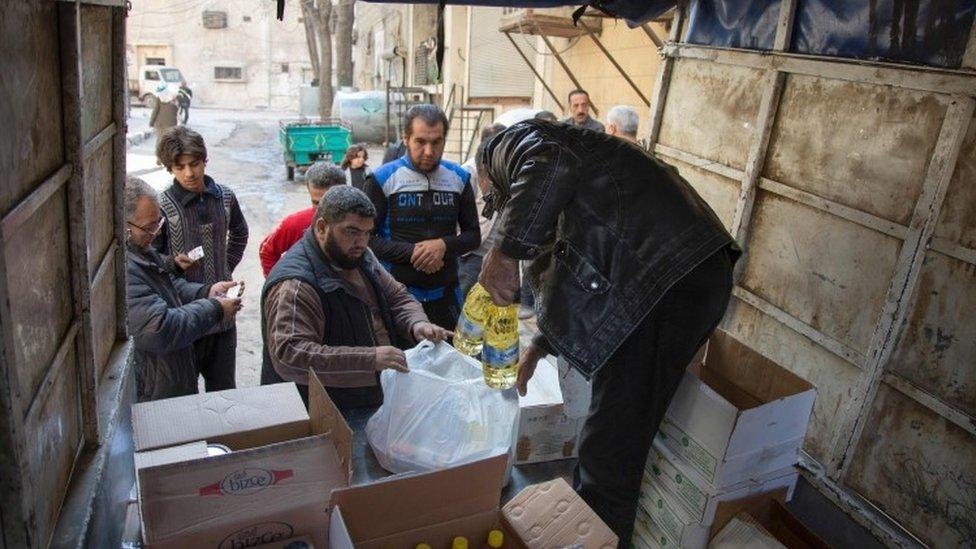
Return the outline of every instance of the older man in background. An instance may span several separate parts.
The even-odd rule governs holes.
[[[634,107],[626,105],[618,105],[611,108],[607,115],[606,133],[632,143],[637,144],[637,134],[639,122],[639,115]]]
[[[590,116],[590,112],[592,105],[588,92],[581,89],[575,89],[569,93],[568,98],[571,116],[561,122],[601,133],[605,131],[604,125]]]
[[[236,283],[230,281],[218,282],[212,285],[195,283],[171,275],[164,267],[162,260],[151,244],[165,223],[155,191],[141,179],[130,178],[126,182],[124,200],[127,242],[126,262],[127,266],[126,291],[128,310],[126,319],[129,333],[133,337],[137,398],[140,402],[197,393],[197,370],[193,344],[221,322],[233,320],[241,305],[240,299],[226,298],[227,290]]]
[[[305,175],[306,184],[312,206],[285,217],[279,224],[262,242],[259,248],[260,261],[266,278],[274,266],[278,261],[294,244],[300,240],[303,233],[310,227],[317,207],[324,194],[329,188],[347,183],[346,173],[339,167],[327,162],[319,161],[309,167]]]

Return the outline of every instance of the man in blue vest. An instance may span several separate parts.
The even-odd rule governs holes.
[[[404,135],[407,151],[405,155],[376,169],[366,180],[365,190],[376,209],[377,235],[370,240],[370,247],[379,259],[422,305],[431,322],[446,329],[453,329],[460,313],[461,301],[458,280],[458,257],[477,248],[481,237],[474,193],[468,172],[456,164],[442,159],[448,128],[448,121],[443,111],[435,105],[425,104],[411,107],[406,114]]]

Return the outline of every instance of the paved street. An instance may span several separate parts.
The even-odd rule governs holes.
[[[284,216],[309,205],[307,194],[300,176],[292,183],[286,179],[281,148],[277,140],[278,121],[295,115],[281,112],[192,109],[188,125],[203,135],[207,143],[209,159],[206,172],[219,183],[229,186],[236,193],[249,225],[250,236],[243,261],[234,274],[235,279],[245,280],[247,289],[244,299],[244,308],[238,316],[237,386],[254,386],[259,384],[262,346],[261,341],[259,296],[264,279],[257,252],[261,241]],[[154,135],[129,150],[126,171],[145,180],[158,190],[166,189],[173,177],[161,166],[157,166],[154,152],[156,141]],[[148,109],[132,107],[129,134],[146,129],[148,125]],[[377,166],[382,157],[382,149],[378,146],[370,148],[371,165]]]

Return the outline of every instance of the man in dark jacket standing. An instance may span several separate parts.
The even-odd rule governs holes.
[[[193,283],[174,277],[164,269],[162,260],[151,244],[165,222],[160,212],[155,191],[141,179],[129,178],[125,190],[125,214],[127,229],[127,272],[126,285],[128,333],[133,337],[137,396],[139,402],[197,393],[197,373],[192,344],[224,319],[233,319],[241,306],[240,299],[228,299],[225,292],[236,283],[229,281],[209,285]]]
[[[720,321],[728,304],[732,285],[732,266],[739,250],[714,213],[673,167],[663,164],[633,144],[608,135],[568,125],[529,121],[515,125],[491,139],[481,156],[494,189],[493,203],[501,212],[498,239],[484,260],[481,281],[497,304],[511,304],[518,286],[518,260],[533,260],[528,271],[541,333],[520,356],[518,386],[523,395],[539,357],[558,352],[593,382],[591,410],[581,435],[574,487],[626,545],[631,538],[641,477],[653,437],[690,360]]]
[[[155,247],[172,273],[193,282],[209,284],[229,279],[242,258],[248,238],[248,227],[236,197],[229,187],[218,184],[206,174],[207,152],[203,137],[183,125],[166,130],[157,140],[156,149],[157,160],[175,177],[172,185],[160,194],[160,206],[167,221],[155,242]],[[234,321],[224,321],[212,329],[210,334],[195,343],[196,361],[208,392],[236,387],[235,375],[237,333]]]
[[[461,303],[457,258],[477,248],[481,238],[475,195],[468,172],[456,164],[442,159],[448,128],[448,121],[443,111],[435,105],[423,104],[410,107],[405,117],[404,140],[407,148],[404,156],[380,167],[366,178],[365,190],[377,211],[377,235],[370,241],[370,248],[390,271],[395,279],[406,285],[411,294],[420,302],[432,322],[448,330],[453,329],[460,313]]]

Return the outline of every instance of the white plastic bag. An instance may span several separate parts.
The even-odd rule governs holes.
[[[425,341],[406,352],[407,363],[411,371],[407,374],[385,369],[380,376],[385,402],[368,421],[366,428],[367,438],[381,466],[392,473],[420,472],[443,468],[500,454],[511,454],[518,413],[518,401],[513,390],[499,391],[485,386],[480,364],[472,358],[463,355],[447,344]]]

